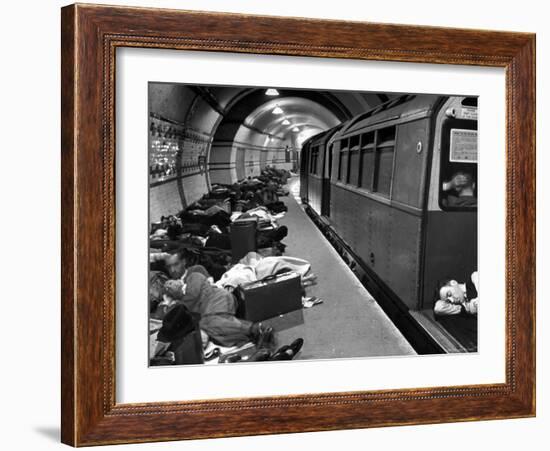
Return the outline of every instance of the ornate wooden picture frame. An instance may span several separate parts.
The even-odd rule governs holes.
[[[87,5],[76,4],[62,9],[62,442],[75,446],[187,439],[491,419],[535,416],[535,38],[534,34],[227,14]],[[460,386],[373,391],[197,401],[185,401],[139,404],[119,404],[115,398],[115,128],[115,50],[121,47],[134,47],[280,55],[287,55],[500,67],[506,70],[506,379],[502,384]]]

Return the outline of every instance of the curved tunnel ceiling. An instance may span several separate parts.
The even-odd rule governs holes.
[[[221,116],[215,135],[214,140],[232,141],[246,127],[264,135],[266,142],[277,140],[291,142],[294,147],[301,147],[302,142],[311,136],[334,126],[387,100],[390,95],[344,91],[322,91],[276,88],[279,94],[275,96],[267,96],[266,88],[236,87],[201,87],[202,95],[209,97],[211,102],[217,103]],[[273,109],[277,106],[282,110],[283,114],[273,114]],[[283,123],[286,118],[290,124]],[[293,131],[294,126],[300,130]]]
[[[312,100],[300,97],[286,97],[284,98],[274,98],[259,106],[246,117],[243,122],[244,126],[264,131],[267,135],[271,135],[284,140],[289,140],[299,148],[306,136],[311,136],[341,123],[336,115],[327,108]],[[279,114],[273,113],[277,109]]]
[[[289,145],[299,148],[304,139],[325,130],[379,105],[394,95],[387,93],[377,93],[346,91],[332,91],[282,88],[275,88],[278,92],[278,96],[269,96],[265,87],[214,86],[186,85],[195,94],[193,102],[189,103],[184,121],[194,123],[198,129],[208,133],[209,127],[214,141],[225,142],[235,142],[238,134],[243,137],[243,127],[270,142],[278,141],[282,145]],[[217,113],[217,117],[200,119],[207,112],[206,105],[210,106],[210,111]],[[274,115],[269,112],[277,105],[283,110],[284,115]],[[290,122],[283,124],[284,118]],[[300,129],[293,131],[294,126]]]
[[[210,182],[221,183],[232,183],[247,176],[254,175],[268,164],[287,166],[291,164],[288,160],[296,161],[296,155],[287,150],[299,150],[306,139],[340,123],[367,111],[396,96],[391,93],[295,89],[274,87],[196,85],[184,83],[159,83],[149,83],[150,136],[160,136],[161,132],[168,135],[176,129],[181,137],[168,139],[158,146],[152,150],[164,158],[171,158],[168,165],[170,170],[181,168],[183,176],[175,178],[167,177],[152,173],[153,183],[163,186],[161,196],[165,196],[165,185],[179,192],[174,196],[167,196],[158,211],[159,217],[181,201],[185,203],[192,202],[205,190]],[[276,105],[281,109],[282,114],[272,114]],[[278,90],[277,96],[270,96],[268,91]],[[204,159],[208,169],[203,177]]]

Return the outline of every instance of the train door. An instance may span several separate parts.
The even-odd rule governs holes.
[[[477,267],[477,120],[473,119],[474,115],[474,109],[462,107],[462,98],[451,98],[438,117],[436,142],[439,148],[433,159],[428,214],[427,219],[424,287],[424,308],[433,306],[433,293],[439,280],[449,277],[465,281]],[[464,184],[466,188],[455,185]]]
[[[309,159],[308,190],[308,205],[319,215],[321,215],[322,187],[322,175],[321,171],[323,166],[321,146],[318,142],[314,145],[312,142],[308,147]]]
[[[389,270],[388,275],[389,285],[409,309],[417,310],[419,299],[419,278],[422,263],[421,252],[422,232],[424,213],[425,182],[429,152],[430,131],[430,121],[427,117],[419,120],[401,124],[398,129],[397,143],[394,162],[394,172],[391,189],[392,204],[387,254]]]
[[[477,158],[478,154],[477,141],[477,109],[471,98],[454,97],[448,100],[440,112],[437,119],[435,145],[438,150],[433,156],[426,224],[422,309],[432,313],[440,284],[447,279],[457,280],[461,283],[469,283],[473,272],[477,270],[477,193],[478,177]],[[477,316],[465,317],[436,317],[437,321],[468,351],[477,351]]]
[[[308,178],[308,174],[309,168],[308,161],[309,163],[309,158],[308,154],[309,144],[305,143],[302,148],[300,155],[300,197],[303,202],[307,202],[308,198],[308,184],[307,186]]]
[[[324,146],[324,161],[323,176],[322,207],[322,214],[326,217],[330,217],[330,200],[331,184],[332,162],[332,158],[333,144],[331,143]]]

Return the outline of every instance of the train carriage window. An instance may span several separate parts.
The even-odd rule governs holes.
[[[348,171],[347,178],[346,182],[349,184],[358,185],[359,163],[359,148],[360,136],[358,135],[350,138],[349,147],[349,154]]]
[[[440,183],[440,207],[444,210],[463,210],[472,211],[477,209],[477,162],[478,154],[477,121],[472,120],[450,119],[442,125],[441,158]]]
[[[462,106],[469,107],[476,107],[477,109],[478,103],[478,98],[476,97],[466,97],[461,101]]]
[[[350,140],[346,139],[341,141],[341,145],[339,159],[340,159],[339,170],[339,180],[346,182],[348,171],[348,159],[349,141]]]
[[[316,175],[319,175],[320,173],[319,155],[320,153],[320,146],[318,146],[316,147],[315,158],[315,165],[314,170]]]
[[[320,148],[318,145],[315,150],[315,157],[314,172],[315,174],[319,174],[319,154]]]
[[[395,138],[396,130],[395,126],[379,130],[376,145],[375,172],[375,178],[374,191],[375,191],[387,197],[390,195],[393,167],[393,163],[395,147]]]
[[[343,158],[342,147],[342,143],[340,140],[339,145],[337,148],[338,150],[338,167],[337,180],[339,180],[339,182],[342,178],[342,168]]]
[[[322,147],[320,144],[317,148],[316,157],[316,174],[318,175],[322,175],[322,171],[321,158]]]
[[[375,132],[369,132],[364,134],[363,134],[361,142],[360,176],[359,186],[372,191],[372,186],[374,167],[374,152]]]

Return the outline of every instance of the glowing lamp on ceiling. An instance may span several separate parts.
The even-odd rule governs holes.
[[[292,130],[294,132],[299,132],[299,128],[297,127],[293,127]]]
[[[270,88],[266,90],[265,95],[272,96],[278,96],[279,94],[279,93],[276,89],[272,88]]]
[[[276,105],[272,112],[273,114],[278,115],[283,114],[283,110],[277,105]]]
[[[290,121],[288,119],[284,119],[282,123],[284,125],[290,125]]]

